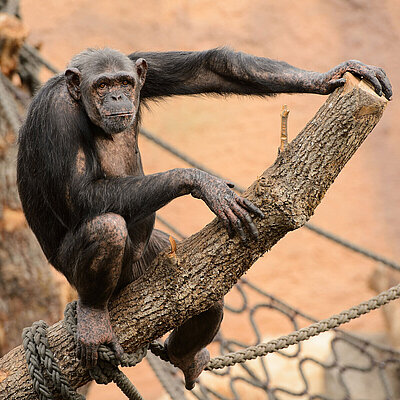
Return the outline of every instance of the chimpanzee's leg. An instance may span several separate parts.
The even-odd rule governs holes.
[[[212,342],[219,329],[223,316],[223,300],[219,300],[209,309],[204,312],[189,319],[181,326],[177,328],[171,333],[166,342],[166,345],[169,357],[172,363],[183,371],[185,378],[185,385],[188,390],[193,389],[196,380],[209,361],[210,357],[208,350],[204,348]],[[154,230],[146,250],[140,262],[144,262],[148,266],[156,255],[163,249],[170,246],[167,234],[157,230]],[[139,269],[145,269],[142,265]]]
[[[187,320],[184,324],[173,331],[167,339],[166,346],[170,360],[177,367],[183,371],[185,378],[185,387],[189,390],[193,389],[196,380],[210,360],[210,356],[208,351],[205,347],[212,342],[220,327],[223,316],[223,299],[213,304],[211,308]]]
[[[55,266],[63,272],[72,285],[76,287],[79,295],[77,310],[77,334],[78,338],[77,355],[83,366],[92,367],[97,363],[97,351],[100,344],[109,344],[118,354],[122,354],[122,349],[112,329],[108,312],[108,302],[115,289],[123,267],[125,249],[129,240],[128,233],[125,221],[120,215],[109,213],[97,216],[90,220],[85,222],[74,231],[68,233],[64,239],[59,251]]]

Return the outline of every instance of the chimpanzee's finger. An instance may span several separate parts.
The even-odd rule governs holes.
[[[240,237],[243,242],[246,242],[247,240],[242,224],[240,220],[229,207],[225,211],[225,213],[236,232],[238,233]]]
[[[97,364],[98,356],[98,346],[96,345],[89,345],[87,351],[87,368],[92,368]]]
[[[392,87],[390,82],[385,72],[382,68],[378,68],[377,75],[377,76],[380,81],[382,85],[382,89],[385,96],[388,100],[390,100],[392,96]]]
[[[80,360],[81,360],[82,353],[81,344],[78,340],[76,347],[76,358]]]
[[[245,225],[247,230],[248,230],[255,239],[258,239],[258,231],[251,217],[246,210],[236,203],[235,203],[231,205],[231,210],[240,218],[241,222]]]
[[[246,209],[251,212],[255,215],[261,218],[265,218],[265,216],[263,212],[249,200],[245,198],[237,196],[237,197],[236,201]]]
[[[327,83],[327,91],[330,93],[334,91],[337,88],[344,85],[346,82],[346,78],[339,78],[341,79],[336,79],[332,80]]]
[[[234,232],[232,228],[231,224],[224,212],[220,212],[222,213],[218,214],[218,217],[221,221],[225,227],[228,233],[229,238],[233,238],[234,236]]]
[[[109,346],[119,360],[121,360],[122,356],[124,353],[124,351],[117,339],[113,339],[113,341],[109,343]]]
[[[86,345],[85,347],[85,345],[81,343],[81,355],[80,360],[82,367],[86,368],[87,364]]]
[[[365,78],[371,83],[375,90],[378,95],[381,96],[382,94],[382,86],[378,79],[373,72],[369,71],[364,71],[362,75]]]

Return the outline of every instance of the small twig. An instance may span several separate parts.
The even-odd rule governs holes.
[[[169,241],[171,245],[171,252],[169,254],[170,257],[176,257],[176,248],[177,248],[175,239],[171,236],[169,236]]]
[[[283,105],[282,107],[281,116],[281,123],[280,142],[280,146],[278,150],[278,154],[279,154],[284,151],[287,147],[288,143],[288,135],[287,128],[288,116],[290,111],[287,109],[287,105]]]

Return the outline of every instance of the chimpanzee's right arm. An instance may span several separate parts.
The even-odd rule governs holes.
[[[344,72],[351,72],[370,81],[379,95],[383,94],[389,99],[393,96],[390,82],[382,68],[364,64],[355,60],[350,60],[342,63],[324,73],[309,71],[297,68],[285,62],[234,51],[228,48],[217,48],[203,51],[140,52],[134,53],[128,56],[133,60],[140,58],[146,59],[148,66],[147,78],[141,92],[142,99],[176,95],[185,95],[205,93],[255,95],[267,96],[279,93],[305,93],[328,94],[338,87],[344,84]]]
[[[184,169],[180,168],[145,176],[137,177],[130,176],[124,177],[115,177],[92,180],[84,175],[75,176],[71,189],[71,200],[74,212],[78,218],[86,217],[107,212],[113,212],[121,215],[131,222],[139,221],[158,210],[175,198],[188,194],[203,200],[208,206],[223,223],[232,237],[235,231],[245,240],[244,226],[256,238],[258,233],[249,213],[262,217],[262,212],[248,200],[237,195],[229,188],[226,182],[205,172],[195,169]]]

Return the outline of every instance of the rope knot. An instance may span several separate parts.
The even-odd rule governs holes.
[[[32,326],[24,329],[22,335],[26,359],[28,364],[28,368],[33,384],[35,390],[40,400],[49,400],[54,398],[52,391],[60,393],[64,400],[85,400],[85,397],[76,392],[71,386],[66,378],[62,373],[49,346],[47,338],[47,324],[43,321],[37,321],[32,324]],[[131,400],[142,400],[142,397],[123,372],[119,370],[118,365],[131,367],[139,363],[146,356],[149,346],[144,347],[131,354],[124,353],[120,360],[110,348],[104,345],[100,345],[98,353],[99,357],[98,363],[95,367],[88,370],[89,376],[99,384],[107,384],[114,381],[124,394]],[[77,322],[76,311],[77,301],[67,304],[64,313],[64,326],[69,333],[73,336],[76,344],[77,338]]]

